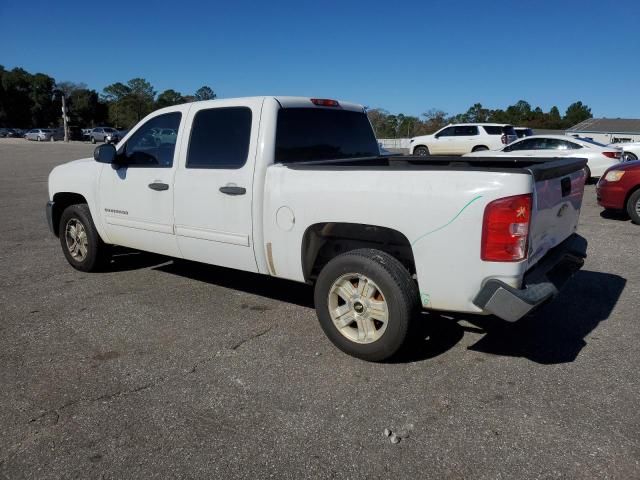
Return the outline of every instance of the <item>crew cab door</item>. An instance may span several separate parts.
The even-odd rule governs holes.
[[[478,138],[479,132],[477,126],[468,125],[454,126],[454,133],[452,138],[451,149],[448,153],[461,155],[470,152],[475,144],[482,143]]]
[[[433,140],[428,146],[431,154],[450,154],[454,140],[454,133],[455,127],[448,127],[434,134]]]
[[[173,184],[178,147],[174,136],[170,141],[161,140],[154,132],[163,128],[178,130],[181,125],[182,112],[178,111],[169,113],[157,114],[138,127],[124,144],[118,144],[118,153],[117,164],[103,166],[100,176],[98,190],[99,206],[104,222],[105,229],[110,242],[119,245],[172,256],[179,256],[173,228]],[[188,106],[182,109],[188,111]]]
[[[189,140],[185,139],[175,180],[175,229],[179,248],[184,258],[197,261],[249,271],[258,271],[253,248],[252,219],[253,179],[262,99],[248,99],[243,101],[222,101],[194,103],[186,120],[186,128],[190,133]]]

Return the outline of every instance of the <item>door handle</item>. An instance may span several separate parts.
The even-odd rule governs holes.
[[[169,184],[159,182],[149,183],[148,187],[153,190],[160,191],[164,191],[169,189]]]
[[[238,195],[242,195],[246,194],[246,190],[244,187],[232,186],[224,186],[219,188],[219,191],[225,194],[234,196]]]

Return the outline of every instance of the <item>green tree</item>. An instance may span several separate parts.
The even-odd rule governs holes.
[[[130,80],[127,84],[129,88],[130,92],[125,99],[125,103],[134,115],[136,124],[141,119],[152,111],[154,105],[155,91],[150,83],[144,79],[140,78],[135,78]]]
[[[567,109],[564,117],[563,122],[566,128],[569,128],[576,125],[581,122],[592,117],[591,109],[585,105],[580,101],[578,101],[571,104]]]
[[[424,118],[424,125],[425,133],[432,133],[438,130],[448,124],[451,120],[448,116],[446,112],[436,109],[431,109],[421,114]]]
[[[4,93],[4,97],[2,109],[8,126],[20,128],[28,128],[33,127],[31,113],[32,101],[30,97],[31,91],[31,75],[23,69],[19,68],[15,68],[10,71],[3,71],[2,80],[2,86]]]
[[[557,106],[553,106],[550,110],[547,115],[547,119],[545,128],[554,129],[563,129],[563,122],[559,110]]]
[[[217,96],[213,89],[206,85],[201,87],[195,92],[194,96],[196,101],[211,100],[216,98]]]
[[[155,105],[156,108],[162,108],[174,105],[185,103],[184,97],[178,92],[172,89],[168,89],[159,94],[156,100]]]
[[[488,109],[484,108],[480,103],[476,103],[466,112],[461,120],[465,122],[487,122],[491,113]]]
[[[94,126],[105,123],[108,118],[108,109],[105,103],[100,101],[98,94],[95,90],[91,90],[84,88],[80,88],[72,91],[67,98],[70,119],[72,125],[77,125],[85,127]]]
[[[109,119],[114,126],[130,128],[134,125],[141,119],[153,110],[154,106],[155,91],[150,83],[142,78],[135,78],[128,81],[126,85],[119,82],[110,85],[104,88],[103,93],[103,99],[108,103]]]

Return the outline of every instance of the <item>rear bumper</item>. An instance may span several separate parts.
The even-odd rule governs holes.
[[[56,235],[56,234],[53,223],[53,214],[54,202],[52,201],[48,201],[46,207],[46,212],[47,222],[50,230],[52,234]]]
[[[550,251],[545,256],[534,268],[525,274],[521,289],[514,288],[497,279],[488,280],[473,301],[476,306],[509,322],[515,322],[536,308],[552,299],[557,295],[568,279],[582,267],[586,258],[587,240],[574,233],[573,235]]]

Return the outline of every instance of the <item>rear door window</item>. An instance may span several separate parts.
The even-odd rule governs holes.
[[[248,155],[250,140],[252,117],[251,109],[246,107],[231,107],[227,108],[204,109],[196,113],[193,122],[187,155],[186,168],[197,169],[238,169],[245,165]],[[167,135],[168,138],[176,138],[172,135]]]
[[[456,126],[454,131],[454,135],[457,136],[471,136],[478,135],[478,127],[476,126]]]

